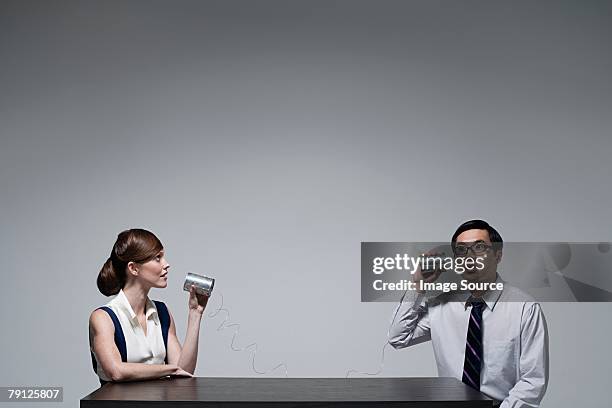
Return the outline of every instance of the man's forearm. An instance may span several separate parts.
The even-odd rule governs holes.
[[[509,393],[509,396],[502,401],[500,408],[532,408],[539,407],[541,401],[545,393],[546,387],[545,379],[540,378],[534,378],[530,379],[523,379],[518,382]]]
[[[425,295],[409,292],[397,308],[394,314],[390,328],[388,342],[395,348],[403,348],[419,342],[429,340],[429,327],[426,321],[419,324],[426,310],[424,303]]]

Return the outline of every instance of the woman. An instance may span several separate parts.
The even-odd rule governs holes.
[[[170,375],[192,377],[195,370],[197,359],[199,330],[202,316],[208,300],[207,296],[196,294],[194,286],[190,288],[188,307],[188,326],[183,348],[177,338],[174,320],[163,303],[149,300],[148,295],[150,288],[166,288],[169,265],[166,261],[162,244],[154,234],[142,229],[129,229],[119,234],[108,259],[102,267],[97,280],[97,285],[101,293],[107,296],[117,295],[104,306],[92,312],[89,322],[89,333],[92,362],[102,384],[108,381],[117,382],[154,379]]]

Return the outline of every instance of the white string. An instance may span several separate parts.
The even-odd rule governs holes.
[[[381,359],[379,365],[379,369],[375,372],[372,373],[368,372],[364,372],[357,370],[354,369],[348,370],[346,374],[346,378],[349,378],[351,374],[359,374],[363,375],[374,376],[378,375],[382,372],[384,368],[385,354],[386,349],[390,342],[386,341],[382,348],[381,353]]]
[[[384,368],[385,358],[385,353],[386,349],[389,344],[390,334],[390,330],[394,323],[398,313],[401,307],[401,305],[408,291],[406,291],[400,299],[399,303],[387,332],[387,338],[381,350],[381,357],[378,370],[372,373],[351,369],[346,372],[346,378],[349,378],[351,374],[357,374],[370,376],[374,376],[378,375],[382,372]]]
[[[282,362],[271,369],[267,371],[261,371],[256,368],[255,359],[258,349],[258,345],[256,341],[243,347],[236,347],[235,342],[236,338],[240,331],[240,324],[230,322],[230,312],[224,305],[224,298],[222,293],[218,293],[221,299],[220,302],[220,306],[213,312],[208,314],[208,318],[214,318],[221,312],[225,312],[226,316],[225,318],[217,328],[216,331],[221,331],[230,328],[235,328],[230,345],[231,350],[235,352],[243,352],[250,348],[251,350],[251,367],[254,372],[259,375],[263,375],[271,373],[282,367],[284,368],[285,377],[288,377],[288,372],[287,365],[283,362]]]
[[[243,347],[239,347],[235,346],[235,342],[240,330],[240,323],[230,323],[230,311],[224,305],[224,298],[222,293],[218,292],[220,299],[220,305],[216,310],[208,314],[208,318],[214,318],[221,312],[227,314],[225,318],[215,330],[220,331],[230,328],[235,328],[230,345],[231,350],[235,352],[242,352],[251,349],[251,367],[254,372],[259,375],[263,375],[271,373],[283,367],[286,379],[288,376],[288,369],[286,364],[282,362],[273,367],[272,369],[265,371],[258,370],[255,363],[255,358],[258,350],[258,346],[257,342],[253,342]],[[386,350],[389,345],[390,330],[394,322],[406,293],[405,292],[400,301],[397,309],[392,320],[387,333],[387,338],[381,349],[381,356],[378,370],[374,372],[368,372],[351,369],[346,372],[346,378],[348,378],[353,374],[357,374],[371,376],[377,376],[383,371],[384,367]]]

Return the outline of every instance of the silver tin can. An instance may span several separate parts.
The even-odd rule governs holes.
[[[188,273],[185,279],[183,287],[184,291],[189,291],[191,286],[194,285],[198,294],[210,296],[212,292],[214,287],[215,280],[216,279],[192,273]]]
[[[435,256],[426,256],[422,258],[422,263],[421,270],[424,275],[428,275],[435,272],[439,271],[441,273],[447,271],[444,267],[444,260],[446,256],[443,252],[441,255]]]

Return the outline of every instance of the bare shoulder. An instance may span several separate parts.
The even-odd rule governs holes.
[[[114,332],[114,326],[112,321],[109,315],[104,310],[100,309],[95,309],[91,314],[89,319],[89,323],[90,327],[93,331],[98,333],[105,332]]]

